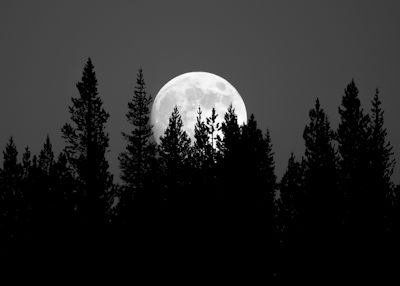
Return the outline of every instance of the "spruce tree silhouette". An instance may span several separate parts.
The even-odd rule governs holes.
[[[190,200],[194,206],[197,212],[202,212],[202,216],[205,217],[204,209],[207,209],[210,213],[213,203],[213,196],[211,182],[212,184],[211,170],[214,166],[212,155],[214,151],[212,145],[209,135],[209,130],[207,125],[202,118],[202,112],[199,106],[197,113],[196,123],[194,127],[194,143],[192,147],[191,166],[193,169],[191,179],[192,187]]]
[[[160,166],[161,164],[164,175],[164,195],[170,209],[177,209],[184,206],[185,194],[183,191],[188,177],[188,172],[190,172],[189,164],[189,160],[191,156],[191,149],[190,147],[191,141],[187,134],[183,129],[183,123],[177,106],[176,105],[169,119],[169,123],[162,137],[160,138],[161,142],[159,146]]]
[[[16,239],[20,232],[23,195],[21,191],[21,187],[23,172],[22,164],[19,164],[17,158],[18,152],[12,136],[10,138],[3,152],[3,167],[1,171],[0,184],[1,196],[0,194],[1,226],[1,234],[3,237],[5,243],[9,243]]]
[[[58,206],[59,210],[59,222],[60,226],[65,228],[67,234],[72,226],[76,224],[77,218],[77,214],[75,210],[76,207],[77,197],[74,174],[73,170],[68,162],[67,155],[62,151],[58,156],[58,157],[54,164],[52,176],[54,178],[53,185],[54,190],[59,200],[56,205]]]
[[[23,170],[22,179],[22,193],[24,194],[23,211],[23,218],[24,224],[29,225],[32,221],[32,204],[31,206],[32,201],[31,190],[34,188],[35,182],[32,178],[31,174],[33,165],[31,156],[31,152],[28,146],[26,146],[24,152],[22,156],[22,166]]]
[[[23,177],[25,179],[27,179],[29,177],[29,173],[32,166],[31,152],[28,146],[26,146],[24,152],[22,156]]]
[[[197,169],[201,169],[206,168],[207,164],[209,164],[211,159],[212,150],[211,149],[212,147],[209,136],[207,124],[202,120],[202,112],[200,106],[197,111],[197,115],[196,122],[194,129],[194,134],[193,155],[194,167]]]
[[[345,199],[345,210],[344,219],[346,230],[354,234],[360,234],[362,230],[367,228],[368,222],[368,207],[368,198],[369,178],[370,169],[368,148],[369,134],[369,116],[364,114],[358,94],[358,89],[353,79],[347,86],[344,93],[341,106],[339,107],[340,121],[337,133],[338,148],[340,156],[339,164],[340,168],[340,187]]]
[[[242,191],[237,187],[237,182],[231,178],[241,178],[239,157],[240,155],[240,141],[241,131],[237,120],[237,116],[233,107],[231,104],[224,116],[224,120],[221,125],[222,137],[217,141],[218,157],[218,166],[217,171],[220,179],[219,186],[220,194],[217,196],[222,198],[224,205],[221,209],[226,209],[225,213],[233,214],[235,211],[239,211],[238,205],[240,204]]]
[[[372,103],[370,129],[370,135],[371,135],[369,144],[370,152],[370,158],[371,170],[369,176],[371,183],[370,201],[370,205],[375,207],[370,208],[371,220],[370,224],[374,231],[382,232],[383,231],[389,231],[392,223],[393,217],[391,217],[393,201],[394,201],[393,186],[391,179],[395,164],[393,148],[387,140],[387,131],[384,125],[384,112],[381,107],[381,102],[379,96],[379,91],[377,88]]]
[[[248,211],[255,210],[268,210],[266,216],[272,219],[274,206],[274,200],[276,189],[275,165],[273,155],[271,138],[269,130],[267,130],[265,137],[261,130],[257,127],[257,123],[253,114],[251,114],[248,123],[241,127],[240,158],[240,167],[242,174],[242,181],[245,185],[241,186],[248,191],[242,194],[242,203],[248,204],[246,208]],[[271,224],[272,220],[269,221]]]
[[[206,126],[208,131],[209,137],[210,142],[212,147],[212,162],[214,162],[215,164],[216,158],[216,152],[217,142],[220,141],[220,137],[218,133],[221,129],[221,125],[220,124],[217,120],[218,115],[216,112],[215,108],[212,108],[212,111],[210,117],[206,118]]]
[[[304,231],[304,211],[305,201],[304,178],[304,162],[303,164],[297,161],[293,153],[292,152],[288,162],[287,167],[279,185],[280,196],[279,205],[279,227],[282,237],[283,242],[287,242],[290,243],[289,239],[296,239],[296,236]]]
[[[112,176],[108,170],[109,166],[107,161],[105,155],[109,147],[109,139],[108,135],[105,131],[105,125],[110,115],[102,107],[103,103],[99,95],[97,88],[97,81],[93,65],[91,59],[89,58],[83,70],[82,80],[76,84],[80,96],[72,99],[72,106],[68,107],[71,115],[72,125],[67,122],[62,129],[63,137],[67,143],[64,151],[68,158],[69,163],[72,167],[75,173],[77,198],[76,206],[79,214],[81,223],[86,224],[100,224],[105,222],[105,216],[109,202],[106,199],[108,198],[107,193],[110,189],[112,185]]]
[[[42,149],[39,154],[39,159],[38,163],[41,170],[45,175],[49,176],[51,172],[51,170],[54,164],[54,154],[52,148],[52,144],[51,144],[49,136],[47,134],[46,140],[44,144]]]
[[[52,170],[54,165],[54,155],[49,137],[48,135],[39,154],[38,163],[34,170],[31,171],[31,175],[34,182],[35,182],[34,187],[31,191],[32,200],[33,220],[38,232],[46,233],[52,224],[51,219],[55,218],[55,214],[51,207],[54,202],[53,194],[55,191],[53,188]]]
[[[331,239],[339,230],[342,221],[343,199],[338,190],[337,157],[334,148],[334,143],[335,135],[330,126],[328,118],[321,106],[317,97],[314,108],[309,113],[310,122],[306,126],[303,133],[303,137],[305,142],[304,173],[304,187],[307,192],[305,220],[307,230],[314,239],[318,237],[320,244],[325,239]]]
[[[245,237],[243,247],[254,250],[269,256],[271,263],[276,254],[270,247],[277,242],[275,197],[277,187],[275,171],[274,154],[272,150],[272,142],[269,130],[267,130],[265,135],[257,126],[257,121],[252,113],[247,123],[241,126],[240,147],[236,156],[237,163],[236,167],[240,173],[236,176],[239,180],[235,182],[240,201],[235,211],[243,221],[241,236]]]
[[[122,134],[127,143],[126,149],[119,157],[121,173],[121,178],[124,183],[118,208],[121,216],[129,216],[130,211],[139,207],[150,208],[150,203],[159,200],[150,184],[154,177],[152,169],[155,165],[155,154],[156,148],[153,139],[152,127],[150,123],[150,105],[152,101],[152,97],[147,92],[142,69],[140,68],[138,72],[134,94],[131,100],[128,104],[128,112],[126,115],[127,120],[132,128],[129,133],[122,132]],[[133,201],[137,202],[133,207]]]

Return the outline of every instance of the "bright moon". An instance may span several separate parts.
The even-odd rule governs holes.
[[[151,116],[151,120],[153,127],[153,132],[157,143],[160,143],[160,136],[164,135],[165,129],[167,128],[171,114],[175,106],[178,106],[179,112],[182,118],[183,127],[193,142],[194,140],[194,127],[196,122],[198,106],[202,111],[202,119],[205,123],[205,119],[210,116],[214,107],[218,116],[216,121],[222,123],[226,112],[231,103],[238,118],[238,124],[241,125],[247,122],[247,115],[245,105],[243,100],[236,89],[226,80],[221,77],[211,73],[205,72],[190,72],[178,76],[166,83],[161,89],[156,96],[152,107]]]

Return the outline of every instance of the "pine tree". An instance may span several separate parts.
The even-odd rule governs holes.
[[[30,223],[32,218],[32,212],[31,214],[32,206],[32,190],[35,189],[35,181],[32,176],[33,172],[33,166],[30,149],[27,145],[24,152],[22,156],[22,176],[21,180],[22,186],[22,193],[24,194],[23,203],[23,220],[28,223]]]
[[[370,203],[376,205],[376,207],[371,209],[371,211],[375,210],[375,215],[374,223],[383,227],[385,222],[387,228],[388,226],[388,217],[394,199],[392,194],[393,186],[391,178],[395,164],[393,148],[387,140],[387,131],[384,125],[384,112],[381,107],[381,102],[379,96],[379,91],[377,88],[372,103],[370,129],[370,134],[371,134],[369,147],[370,149],[371,169],[369,178],[371,182],[371,192]],[[386,216],[386,222],[383,221]]]
[[[257,123],[253,114],[251,114],[248,123],[242,126],[241,131],[240,154],[237,154],[237,158],[241,161],[240,165],[245,167],[241,171],[244,178],[243,182],[249,186],[251,186],[246,193],[252,203],[252,208],[257,207],[264,207],[266,202],[269,209],[272,209],[276,188],[275,164],[274,162],[271,139],[269,130],[267,130],[265,137],[261,130],[257,127]]]
[[[206,125],[211,143],[212,149],[211,148],[212,154],[212,161],[214,164],[216,159],[215,156],[217,145],[217,141],[218,143],[221,139],[219,135],[219,132],[221,129],[220,123],[216,121],[218,116],[216,112],[215,108],[212,108],[212,112],[210,116],[211,117],[206,118]]]
[[[152,183],[155,175],[151,173],[154,168],[155,154],[156,149],[152,138],[153,134],[150,122],[150,107],[152,99],[151,95],[147,93],[142,69],[140,68],[137,74],[136,84],[133,97],[128,104],[128,110],[126,117],[131,127],[130,133],[122,132],[122,136],[126,140],[127,144],[125,151],[120,154],[119,158],[121,173],[121,178],[124,183],[122,186],[114,187],[114,191],[119,192],[113,196],[118,199],[118,219],[121,221],[126,221],[133,217],[132,212],[138,210],[138,207],[149,209],[149,203],[154,203],[155,198]],[[114,214],[114,222],[117,217]],[[114,197],[110,200],[114,201]]]
[[[4,227],[3,231],[9,239],[15,236],[16,227],[21,221],[22,202],[23,196],[21,189],[21,184],[23,173],[23,168],[18,162],[18,152],[12,136],[10,138],[3,152],[3,167],[1,172],[0,183],[0,224]]]
[[[230,105],[224,116],[224,120],[221,125],[221,129],[222,135],[217,142],[218,155],[217,160],[217,173],[220,187],[218,191],[217,198],[222,201],[230,213],[238,210],[238,204],[240,204],[240,200],[241,192],[240,188],[232,178],[240,178],[241,160],[242,160],[240,148],[241,147],[240,142],[241,131],[237,120],[237,116],[232,105]]]
[[[333,146],[335,135],[330,126],[328,118],[317,99],[314,107],[309,113],[310,123],[304,128],[303,137],[305,141],[305,155],[304,159],[305,167],[305,187],[307,194],[307,221],[312,229],[319,232],[323,229],[332,231],[338,227],[341,221],[342,199],[337,188],[338,180],[336,162],[337,164],[336,153]]]
[[[206,165],[210,163],[212,151],[212,147],[209,136],[209,132],[208,128],[206,124],[202,119],[202,112],[199,106],[197,113],[196,123],[194,129],[194,139],[195,139],[193,148],[194,150],[194,154],[195,168],[199,169],[206,168]]]
[[[191,180],[192,184],[191,192],[193,199],[193,205],[198,205],[198,212],[202,212],[202,217],[205,218],[212,219],[216,200],[216,191],[215,160],[215,149],[213,146],[213,142],[215,142],[217,128],[219,124],[215,122],[216,118],[215,109],[213,109],[211,116],[206,118],[206,122],[203,121],[201,108],[199,106],[197,114],[198,114],[195,126],[194,133],[193,155],[191,159],[191,166],[193,167]]]
[[[357,231],[356,227],[361,227],[367,224],[368,219],[367,217],[368,211],[366,201],[366,191],[369,186],[368,178],[369,172],[369,165],[368,142],[369,134],[368,130],[369,116],[364,114],[358,95],[359,92],[353,80],[346,87],[341,106],[339,108],[339,112],[341,119],[337,132],[338,149],[340,156],[339,164],[340,168],[340,186],[345,198],[345,220],[348,230]]]
[[[82,80],[76,84],[80,96],[72,99],[72,105],[69,110],[73,124],[65,124],[62,130],[63,136],[66,142],[65,152],[71,165],[75,171],[75,175],[77,179],[79,196],[78,209],[84,221],[99,222],[104,220],[104,216],[107,204],[105,195],[109,190],[112,184],[112,176],[108,170],[109,166],[105,156],[109,146],[109,139],[108,135],[105,131],[105,125],[110,115],[102,107],[103,103],[97,90],[97,81],[93,65],[91,59],[89,58],[83,70]]]
[[[43,173],[47,176],[49,176],[53,165],[54,165],[54,154],[52,150],[52,144],[51,144],[49,136],[47,134],[46,139],[46,140],[41,151],[40,152],[38,161],[39,163],[39,167]]]
[[[131,192],[141,190],[144,186],[144,180],[146,173],[150,172],[151,164],[155,154],[155,145],[152,141],[153,132],[150,123],[150,111],[149,111],[152,98],[147,92],[142,69],[139,69],[133,98],[128,104],[128,112],[126,116],[128,121],[132,127],[132,129],[129,134],[122,132],[123,136],[127,143],[126,151],[125,151],[119,156],[120,166],[122,173],[121,178],[124,182],[126,186]]]
[[[240,128],[237,120],[237,116],[235,110],[231,104],[228,109],[224,116],[224,121],[221,126],[221,130],[222,132],[223,138],[220,138],[217,142],[217,147],[219,151],[225,159],[229,161],[233,159],[231,154],[236,152],[239,147],[240,137]]]
[[[29,148],[27,145],[23,154],[22,159],[23,175],[24,179],[26,179],[30,176],[29,175],[32,165],[31,153]]]
[[[282,232],[289,235],[294,233],[303,226],[302,218],[304,210],[304,203],[305,199],[304,188],[304,165],[297,161],[293,153],[291,153],[286,170],[281,180],[279,188],[280,198],[279,212],[280,220],[280,227]]]
[[[176,200],[180,190],[184,187],[185,181],[185,175],[187,172],[188,161],[190,157],[190,145],[191,141],[187,134],[183,129],[183,123],[177,106],[176,105],[169,119],[169,124],[165,131],[164,135],[160,139],[159,152],[161,164],[163,167],[164,173],[166,177],[167,199]]]
[[[60,201],[59,202],[61,219],[61,223],[71,223],[75,219],[76,215],[75,209],[77,200],[74,175],[72,170],[69,165],[67,155],[62,151],[58,156],[57,160],[55,160],[53,170],[53,177],[56,179],[54,183],[54,188]]]

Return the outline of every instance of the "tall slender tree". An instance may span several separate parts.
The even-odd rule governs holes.
[[[45,175],[49,176],[52,168],[54,164],[54,154],[52,149],[52,145],[49,137],[47,134],[45,142],[41,151],[40,152],[38,161],[39,165],[39,167]]]
[[[240,178],[241,157],[240,144],[241,131],[235,110],[231,104],[224,116],[224,120],[221,125],[221,129],[222,135],[217,142],[218,156],[217,170],[220,184],[219,192],[217,196],[231,212],[235,210],[240,202],[241,189],[232,178]]]
[[[32,161],[31,154],[30,150],[28,146],[26,146],[25,150],[22,157],[23,176],[26,180],[29,176],[30,170],[32,166]]]
[[[119,159],[121,172],[122,186],[113,188],[119,193],[114,195],[119,198],[118,209],[118,214],[115,218],[125,222],[133,217],[132,212],[137,210],[139,206],[141,206],[148,209],[150,202],[155,199],[151,182],[154,177],[153,171],[155,164],[155,159],[156,147],[153,138],[152,127],[150,121],[150,108],[152,97],[147,91],[142,69],[140,68],[137,74],[136,83],[133,96],[131,100],[128,104],[128,110],[126,117],[131,129],[128,133],[122,132],[123,137],[127,143],[126,149],[119,155]]]
[[[222,136],[217,142],[217,147],[219,151],[224,158],[229,161],[234,159],[232,154],[236,152],[239,147],[240,137],[240,128],[235,110],[231,104],[228,109],[224,116],[224,121],[221,126]]]
[[[187,134],[183,129],[183,123],[177,106],[176,105],[169,119],[169,124],[166,129],[164,135],[160,138],[161,142],[159,148],[160,162],[162,165],[166,179],[166,195],[168,200],[176,201],[178,195],[184,195],[179,192],[185,185],[185,175],[188,170],[188,160],[190,157],[190,147],[191,141]]]
[[[303,217],[305,196],[304,191],[304,164],[297,161],[293,153],[291,153],[286,170],[281,180],[279,187],[280,194],[279,205],[280,228],[283,234],[285,239],[291,238],[296,232],[301,230],[303,223]]]
[[[246,125],[242,125],[241,131],[240,154],[236,157],[241,159],[243,181],[249,186],[251,186],[246,193],[246,196],[250,196],[251,208],[264,207],[268,207],[271,215],[273,206],[273,201],[275,196],[276,186],[275,164],[274,162],[271,137],[268,129],[265,136],[257,126],[257,121],[252,113]]]
[[[395,165],[395,161],[393,157],[393,148],[387,138],[387,131],[384,125],[384,112],[381,106],[381,102],[378,89],[377,88],[372,103],[370,129],[370,159],[371,169],[369,177],[371,182],[371,203],[377,204],[375,208],[371,208],[371,212],[375,210],[373,222],[376,226],[389,227],[388,223],[389,215],[391,212],[394,199],[393,190],[393,184],[391,181],[391,177]]]
[[[18,161],[18,152],[12,136],[10,138],[3,152],[3,166],[0,178],[0,225],[3,227],[2,234],[6,234],[7,238],[15,237],[16,231],[15,227],[21,222],[21,212],[23,195],[21,191],[21,184],[23,173],[23,169],[21,165]]]
[[[212,160],[214,163],[216,159],[215,156],[217,146],[217,142],[220,141],[220,137],[219,132],[221,130],[221,126],[219,122],[217,122],[218,115],[216,112],[215,108],[212,108],[212,112],[210,116],[211,117],[206,118],[206,125],[208,132],[210,141],[212,147],[211,152],[212,150]]]
[[[108,170],[109,165],[105,157],[109,147],[109,137],[105,130],[105,125],[110,115],[104,110],[102,100],[99,95],[97,88],[98,85],[93,65],[91,59],[89,58],[84,68],[81,81],[76,84],[80,96],[72,99],[72,106],[68,107],[71,115],[72,125],[67,122],[62,129],[63,137],[66,142],[65,152],[71,165],[74,169],[78,185],[79,199],[77,207],[84,221],[95,222],[103,221],[103,216],[106,211],[107,204],[105,195],[109,190],[112,184],[112,176]]]
[[[312,229],[320,232],[322,230],[337,230],[342,220],[342,197],[338,191],[337,160],[333,144],[334,144],[335,135],[330,126],[329,119],[320,105],[319,99],[316,99],[315,106],[309,113],[310,122],[306,126],[303,133],[303,137],[305,141],[305,155],[304,159],[305,171],[305,188],[307,192],[307,221]]]
[[[123,132],[122,134],[127,143],[126,149],[119,157],[121,172],[122,170],[121,178],[124,182],[127,188],[131,191],[139,191],[143,188],[145,175],[150,171],[152,161],[155,155],[155,145],[152,139],[153,134],[150,122],[150,106],[152,99],[151,95],[147,93],[146,86],[143,75],[143,70],[140,68],[138,72],[134,94],[131,100],[128,104],[128,111],[126,117],[132,128],[130,132],[128,133]]]
[[[369,116],[364,113],[360,100],[358,96],[359,92],[353,79],[347,86],[344,93],[341,106],[339,107],[340,121],[337,133],[338,149],[340,156],[339,164],[340,168],[340,186],[345,198],[345,220],[348,230],[357,231],[357,228],[363,227],[368,224],[368,206],[366,201],[369,184],[369,156],[368,151],[369,131],[368,127],[369,123]]]
[[[199,106],[197,113],[196,123],[194,129],[194,143],[193,147],[194,151],[194,156],[195,168],[200,169],[205,168],[205,165],[209,163],[211,155],[211,149],[212,147],[209,136],[207,124],[202,120],[202,112]]]

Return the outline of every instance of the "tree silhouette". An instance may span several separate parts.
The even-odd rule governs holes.
[[[336,153],[333,146],[335,137],[334,132],[331,130],[328,118],[317,99],[314,107],[309,113],[310,122],[306,126],[303,133],[303,137],[305,142],[304,173],[305,177],[304,186],[307,193],[306,219],[310,230],[319,232],[324,231],[329,231],[328,237],[332,237],[332,232],[337,232],[341,221],[343,205],[342,204],[343,200],[338,190],[337,162]]]
[[[242,176],[248,187],[248,190],[243,198],[247,197],[250,209],[256,208],[260,209],[268,206],[271,215],[272,214],[273,202],[275,196],[276,186],[275,165],[273,155],[271,138],[269,130],[267,130],[265,137],[261,130],[257,127],[257,123],[253,114],[252,114],[249,119],[248,123],[242,126],[240,147],[241,157],[241,165],[245,168],[241,168]]]
[[[133,207],[132,203],[134,196],[136,201],[139,199],[150,198],[149,180],[153,180],[151,172],[154,165],[155,155],[155,145],[152,136],[153,136],[152,127],[150,124],[150,105],[152,100],[151,96],[147,92],[142,69],[139,69],[137,76],[133,99],[128,103],[128,113],[125,115],[132,128],[129,133],[122,132],[122,134],[127,143],[126,149],[119,157],[121,173],[121,178],[125,184],[120,198],[119,209],[126,212]]]
[[[217,146],[217,142],[221,140],[219,135],[218,133],[221,129],[220,123],[216,121],[218,116],[218,114],[216,114],[216,112],[215,108],[212,108],[212,112],[210,116],[211,117],[206,118],[206,126],[208,131],[209,137],[210,142],[212,147],[211,152],[212,150],[212,160],[215,164],[216,157],[215,159],[215,151]]]
[[[83,221],[92,222],[100,222],[104,221],[104,215],[107,207],[106,194],[109,190],[112,184],[112,177],[108,170],[109,166],[105,156],[109,146],[109,140],[108,135],[105,131],[105,125],[109,116],[102,106],[103,104],[97,90],[97,81],[92,62],[89,58],[84,68],[81,82],[76,83],[79,93],[79,97],[72,99],[72,106],[68,107],[71,115],[72,125],[67,122],[62,129],[63,137],[66,142],[65,152],[71,165],[74,169],[77,180],[77,185],[79,196],[77,206]]]
[[[43,146],[43,148],[40,152],[39,157],[39,162],[38,160],[39,166],[40,168],[45,175],[50,176],[50,173],[52,168],[54,164],[54,154],[52,148],[52,144],[51,144],[49,136],[47,134],[46,140]]]
[[[204,164],[206,164],[211,153],[212,146],[209,141],[208,129],[205,123],[202,119],[202,112],[200,106],[197,111],[197,115],[196,122],[194,129],[194,154],[195,168],[199,169],[203,168]]]
[[[358,95],[358,89],[355,84],[353,79],[346,87],[341,106],[339,107],[340,121],[337,132],[338,148],[340,156],[339,164],[340,166],[340,186],[345,197],[345,221],[348,229],[356,232],[359,227],[363,228],[367,223],[368,205],[367,200],[367,190],[369,187],[368,177],[369,173],[369,160],[368,147],[369,131],[368,133],[369,116],[364,114]]]
[[[176,202],[179,197],[183,195],[181,192],[185,185],[186,178],[185,174],[187,174],[189,161],[191,153],[190,147],[191,141],[187,134],[183,129],[183,123],[177,106],[176,105],[169,119],[169,124],[166,129],[163,136],[160,139],[161,142],[159,148],[160,163],[164,172],[166,181],[165,183],[166,193],[165,193],[167,201],[172,203]]]
[[[0,198],[1,221],[2,235],[5,234],[5,240],[14,238],[18,231],[17,227],[21,222],[22,201],[23,197],[21,190],[21,185],[23,173],[23,167],[19,164],[17,158],[18,152],[12,136],[10,138],[3,152],[3,167],[1,171],[0,186],[1,193]]]
[[[237,120],[237,116],[233,107],[231,104],[224,116],[224,120],[221,126],[222,135],[216,143],[218,151],[218,166],[217,170],[220,183],[218,197],[222,200],[227,208],[232,212],[240,201],[241,190],[232,178],[239,178],[240,176],[240,154],[240,141],[241,131]]]
[[[217,185],[215,173],[215,165],[216,161],[215,154],[216,152],[215,147],[216,133],[219,125],[216,121],[217,116],[213,108],[212,113],[205,121],[202,118],[202,112],[199,106],[197,113],[197,117],[194,129],[194,139],[193,150],[191,159],[192,173],[191,179],[192,187],[192,201],[194,205],[197,205],[197,211],[202,213],[203,218],[207,217],[211,220],[214,215],[216,204]],[[208,211],[204,212],[205,208]]]
[[[29,175],[32,165],[31,152],[28,146],[26,146],[25,150],[22,157],[23,176],[24,179],[26,179],[30,176]]]
[[[293,153],[291,153],[286,170],[281,180],[279,188],[280,192],[280,202],[279,206],[280,216],[280,227],[285,236],[291,237],[295,236],[296,232],[301,230],[304,223],[304,207],[305,203],[304,184],[304,165],[297,161]]]
[[[145,173],[148,172],[151,166],[151,162],[155,154],[155,146],[152,140],[153,134],[150,123],[150,112],[149,110],[152,99],[150,95],[146,91],[146,87],[142,69],[139,69],[133,98],[128,104],[128,112],[126,116],[128,121],[132,127],[132,129],[129,134],[122,132],[123,136],[127,141],[127,146],[125,151],[119,156],[120,166],[122,172],[121,177],[128,188],[132,190],[143,188],[144,183],[143,181]]]
[[[228,109],[224,116],[224,121],[221,126],[221,129],[223,136],[222,140],[221,137],[217,142],[217,147],[224,158],[229,161],[234,159],[232,155],[236,152],[239,147],[240,135],[240,128],[237,120],[237,116],[235,110],[231,104]]]
[[[75,210],[76,208],[77,196],[73,169],[69,166],[67,155],[62,151],[58,156],[58,157],[54,164],[53,173],[53,177],[55,178],[54,185],[54,192],[57,192],[60,200],[58,205],[60,209],[60,225],[71,225],[75,223],[77,215]]]
[[[369,144],[370,152],[370,159],[371,169],[369,177],[371,184],[371,192],[370,196],[371,204],[373,203],[376,206],[369,211],[374,213],[374,219],[370,222],[374,227],[378,227],[382,231],[384,227],[389,228],[388,221],[390,212],[394,198],[392,193],[393,185],[391,181],[391,177],[395,165],[395,161],[393,157],[393,148],[387,140],[387,131],[384,125],[384,112],[381,107],[381,102],[379,96],[379,91],[377,88],[372,103],[370,129],[370,133],[371,135]]]

